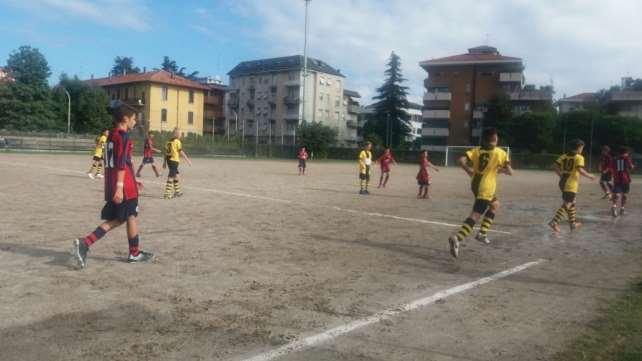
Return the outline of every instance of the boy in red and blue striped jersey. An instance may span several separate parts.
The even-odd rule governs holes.
[[[612,213],[613,217],[617,217],[619,215],[624,215],[624,209],[630,189],[631,178],[630,173],[635,167],[629,155],[629,150],[625,147],[620,147],[618,156],[611,161],[611,172],[613,176],[614,183],[613,187],[612,208]]]

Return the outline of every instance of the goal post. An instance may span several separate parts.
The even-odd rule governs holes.
[[[462,156],[470,149],[478,147],[474,145],[470,145],[468,146],[446,146],[444,152],[444,159],[443,166],[447,167],[452,166],[457,164],[457,160]],[[511,152],[510,147],[504,146],[498,147],[506,151],[510,160]]]

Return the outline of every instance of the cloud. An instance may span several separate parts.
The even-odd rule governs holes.
[[[8,0],[7,3],[30,12],[37,16],[51,19],[70,18],[96,23],[101,25],[119,28],[125,28],[140,31],[147,31],[150,27],[147,18],[148,9],[139,1],[131,0],[99,0],[95,1],[81,0]]]
[[[527,0],[456,0],[312,0],[310,4],[310,55],[324,60],[348,74],[347,84],[369,98],[374,94],[374,89],[381,84],[387,58],[393,50],[402,57],[404,74],[411,89],[411,100],[419,101],[423,92],[423,80],[427,74],[417,65],[422,60],[467,52],[468,48],[486,43],[487,39],[505,55],[522,57],[526,65],[525,73],[528,81],[540,85],[548,85],[552,80],[557,90],[557,96],[607,87],[618,82],[620,77],[630,72],[632,76],[642,76],[637,59],[642,58],[642,48],[638,40],[642,37],[642,27],[635,26],[642,11],[642,2],[635,0],[613,0],[608,3],[600,0],[535,1]],[[267,45],[259,56],[272,56],[302,53],[304,21],[302,0],[236,0],[227,4],[234,7],[238,15],[252,20],[255,26],[251,36],[256,41]]]

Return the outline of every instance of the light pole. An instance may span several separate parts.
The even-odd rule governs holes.
[[[589,150],[589,171],[593,170],[592,169],[592,159],[593,143],[594,123],[594,116],[595,115],[591,114],[591,127],[590,131]]]
[[[308,19],[309,5],[311,0],[305,0],[305,22],[304,45],[304,60],[303,69],[304,67],[303,76],[303,84],[302,88],[303,92],[302,97],[302,118],[305,122],[306,101],[305,103],[306,97],[306,91],[308,72],[308,58],[307,54],[308,42],[308,35],[309,23]]]
[[[67,133],[69,136],[71,129],[70,115],[71,109],[71,97],[69,92],[63,87],[60,88],[64,91],[68,99],[68,103],[67,122]]]

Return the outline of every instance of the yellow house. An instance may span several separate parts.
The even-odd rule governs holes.
[[[170,131],[177,127],[184,133],[193,133],[203,135],[204,103],[204,92],[208,87],[199,83],[163,70],[155,70],[155,71],[88,80],[88,83],[93,86],[100,86],[105,90],[112,100],[118,99],[127,102],[140,102],[143,106],[143,111],[139,116],[139,124],[148,130],[157,131]]]

